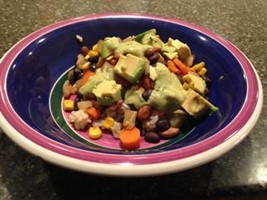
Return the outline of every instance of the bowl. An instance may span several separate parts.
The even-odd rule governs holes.
[[[200,26],[177,19],[172,19],[155,16],[132,14],[97,14],[61,21],[45,27],[24,38],[12,47],[3,57],[0,64],[0,124],[5,134],[17,144],[30,153],[43,159],[48,162],[64,167],[82,172],[114,176],[150,176],[177,172],[192,168],[214,160],[239,144],[249,133],[255,124],[260,114],[263,100],[263,94],[260,80],[255,69],[245,55],[235,46],[218,35]],[[122,38],[142,32],[155,27],[164,42],[169,38],[177,38],[189,46],[196,57],[196,61],[205,61],[208,69],[208,77],[213,81],[209,93],[210,100],[218,107],[219,111],[208,117],[190,131],[179,136],[156,145],[146,146],[136,151],[124,151],[114,146],[114,139],[107,139],[102,143],[97,143],[89,140],[73,131],[68,124],[61,107],[63,77],[74,64],[81,47],[76,40],[76,35],[81,35],[87,45],[91,46],[101,39],[108,36],[118,36]]]

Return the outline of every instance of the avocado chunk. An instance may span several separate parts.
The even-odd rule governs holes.
[[[179,110],[175,110],[172,115],[169,121],[170,121],[171,127],[181,128],[179,127],[181,127],[183,123],[186,119],[188,117],[188,113],[187,113],[181,109],[177,109]]]
[[[137,82],[140,78],[144,72],[145,68],[145,63],[146,63],[144,58],[138,57],[131,54],[127,54],[126,56],[122,55],[120,56],[118,61],[114,68],[114,72],[118,75],[124,78],[130,82],[133,83]]]
[[[164,42],[160,39],[158,35],[153,35],[155,36],[150,36],[150,45],[154,47],[162,48],[162,47],[164,44]]]
[[[144,45],[139,43],[135,41],[125,41],[127,42],[122,42],[115,51],[115,54],[120,55],[124,55],[129,53],[130,54],[140,57],[144,56],[145,52],[150,48],[152,48],[152,46],[148,45]]]
[[[156,47],[163,48],[161,47],[165,44],[164,43],[159,37],[156,33],[156,29],[151,29],[149,30],[139,34],[136,36],[135,37],[135,41],[136,41],[142,44],[147,45],[151,45],[152,47]]]
[[[164,52],[163,55],[165,56],[170,60],[172,60],[178,56],[178,53],[176,52],[170,53]]]
[[[204,95],[205,91],[207,87],[205,80],[198,75],[197,74],[189,73],[183,76],[183,80],[189,84],[190,88],[194,90],[202,95]]]
[[[114,73],[113,66],[111,65],[107,62],[105,62],[102,67],[102,69],[97,69],[95,75],[90,78],[79,90],[79,93],[83,95],[83,96],[89,93],[93,93],[92,92],[96,85],[97,85],[102,82],[106,80],[113,80],[114,78]]]
[[[169,38],[167,44],[173,47],[175,47],[178,53],[179,58],[183,61],[187,63],[188,60],[191,59],[191,51],[188,45],[182,42],[177,39],[173,40],[175,39]]]
[[[154,67],[150,65],[149,66],[149,78],[154,81],[156,80],[158,76],[156,71]]]
[[[125,94],[125,103],[127,104],[131,104],[137,109],[141,108],[141,107],[147,103],[143,98],[142,95],[144,91],[144,88],[140,87],[140,88],[136,90],[132,89],[127,90]]]
[[[187,94],[187,91],[183,89],[182,85],[178,78],[172,73],[171,73],[165,65],[161,63],[156,63],[155,69],[157,74],[157,80],[156,78],[154,89],[151,94],[148,100],[148,103],[158,109],[164,111],[173,111],[179,108],[182,103],[185,99]]]
[[[204,115],[209,111],[215,111],[219,109],[216,107],[203,97],[198,93],[193,90],[190,89],[186,98],[182,104],[181,107],[190,115],[196,119],[197,119],[203,116]]]
[[[104,81],[100,83],[94,88],[92,92],[96,96],[97,100],[97,102],[101,105],[110,105],[113,103],[122,99],[121,94],[122,85],[116,83],[114,80],[109,80],[111,81]]]
[[[116,37],[107,37],[107,39],[106,37],[102,43],[100,43],[100,45],[99,49],[100,55],[102,58],[105,58],[109,56],[114,53],[114,52],[119,46],[121,41],[120,38]]]
[[[161,50],[162,51],[164,56],[165,56],[169,59],[172,60],[179,55],[178,54],[178,53],[175,47],[171,46],[168,44],[164,44],[164,45]]]
[[[145,43],[145,35],[147,37],[149,35],[156,35],[156,29],[151,29],[149,30],[148,30],[139,34],[135,36],[135,41],[136,41],[143,44],[143,39]]]
[[[169,44],[168,43],[164,44],[164,45],[161,50],[163,52],[172,53],[177,52],[177,49]]]

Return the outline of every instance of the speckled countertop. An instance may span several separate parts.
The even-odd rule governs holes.
[[[51,165],[38,158],[32,156],[17,146],[6,137],[4,133],[0,132],[0,199],[111,199],[120,197],[124,199],[179,199],[226,199],[267,199],[267,129],[266,108],[267,80],[266,76],[267,62],[267,0],[249,0],[189,0],[185,1],[173,0],[169,1],[161,0],[154,1],[138,0],[133,1],[115,0],[98,0],[90,1],[80,0],[56,1],[18,0],[10,1],[0,0],[0,57],[14,44],[28,34],[44,26],[60,20],[94,13],[113,12],[129,12],[154,14],[167,17],[178,18],[200,25],[217,33],[233,43],[244,52],[254,65],[262,81],[264,93],[264,103],[261,117],[247,138],[235,148],[220,158],[203,166],[180,173],[157,177],[132,179],[112,178],[81,174]]]

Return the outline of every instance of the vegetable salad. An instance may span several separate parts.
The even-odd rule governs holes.
[[[195,58],[188,45],[177,39],[169,38],[165,43],[157,33],[156,29],[151,29],[139,34],[125,38],[121,38],[113,36],[107,37],[100,40],[94,45],[90,47],[82,45],[81,51],[77,56],[77,60],[74,67],[68,73],[68,77],[63,86],[63,108],[65,112],[70,112],[69,121],[76,130],[88,130],[88,137],[94,140],[101,139],[103,134],[112,134],[116,140],[120,140],[121,148],[127,150],[135,150],[139,148],[141,136],[149,143],[158,143],[162,140],[169,139],[175,137],[182,131],[187,131],[203,118],[218,109],[208,99],[209,87],[211,82],[207,75],[207,69],[204,62],[194,63]],[[76,35],[79,42],[83,44],[83,37]]]

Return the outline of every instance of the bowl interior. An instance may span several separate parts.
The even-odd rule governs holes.
[[[83,36],[86,45],[91,46],[99,40],[107,36],[117,36],[124,38],[130,35],[135,35],[151,28],[156,28],[163,41],[167,41],[169,37],[178,39],[188,44],[196,58],[196,62],[200,61],[204,61],[208,69],[208,76],[212,81],[209,96],[212,103],[219,107],[220,111],[207,118],[199,124],[184,138],[178,142],[171,145],[165,146],[164,150],[170,150],[183,147],[197,143],[211,137],[226,126],[229,122],[235,118],[246,99],[246,93],[247,87],[244,72],[237,59],[221,44],[212,38],[201,32],[185,25],[156,19],[144,18],[112,17],[87,20],[69,24],[61,27],[56,27],[53,31],[45,33],[33,41],[18,53],[11,66],[8,72],[6,84],[9,100],[13,108],[18,115],[26,124],[47,137],[53,140],[75,147],[83,149],[90,149],[94,151],[108,151],[110,150],[100,148],[94,149],[93,147],[84,145],[68,137],[57,125],[51,116],[49,107],[50,95],[51,90],[58,79],[63,74],[74,64],[81,47],[76,38],[77,34]],[[158,151],[156,149],[144,152],[147,153]],[[114,153],[122,153],[115,150]],[[54,105],[51,101],[52,106],[60,106]]]

